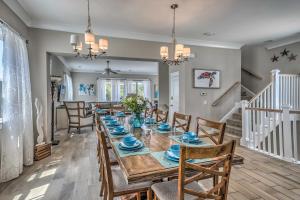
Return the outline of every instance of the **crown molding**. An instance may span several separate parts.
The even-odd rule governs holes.
[[[283,38],[275,41],[269,42],[270,43],[264,45],[265,48],[269,50],[280,47],[295,43],[300,42],[300,33],[293,35],[289,37]]]
[[[24,22],[26,26],[31,27],[32,23],[32,20],[30,16],[25,10],[19,3],[17,0],[3,0],[3,1],[17,16]]]

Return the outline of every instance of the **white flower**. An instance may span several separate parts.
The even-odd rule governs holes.
[[[143,103],[144,102],[140,99],[138,99],[137,102],[138,105],[142,105]]]

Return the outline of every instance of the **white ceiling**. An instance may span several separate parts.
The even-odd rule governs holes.
[[[117,73],[124,74],[130,74],[153,75],[158,75],[158,62],[143,61],[125,60],[109,59],[110,61],[110,68],[113,70],[119,70],[121,71]],[[82,58],[75,58],[73,54],[69,56],[58,56],[58,57],[66,66],[70,71],[77,72],[81,72],[100,73],[104,71],[104,70],[107,66],[106,59],[97,59],[92,61],[88,59]]]
[[[177,14],[177,35],[179,41],[188,44],[234,48],[238,48],[244,44],[255,43],[270,40],[274,40],[300,32],[300,0],[91,0],[91,12],[93,28],[95,33],[102,35],[125,38],[159,41],[169,41],[172,21],[172,12],[169,8],[170,4],[175,1],[180,5]],[[86,12],[87,0],[4,0],[29,26],[34,27],[57,30],[75,32],[84,32],[86,28]],[[207,37],[202,34],[206,32],[217,33],[213,36]]]

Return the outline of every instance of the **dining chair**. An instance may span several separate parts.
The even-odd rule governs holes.
[[[92,131],[93,129],[94,124],[93,121],[93,115],[88,115],[86,114],[85,103],[84,101],[64,101],[64,105],[65,105],[68,117],[69,124],[68,129],[68,133],[69,133],[71,128],[77,128],[78,132],[80,133],[81,128],[88,127],[92,127]]]
[[[179,176],[178,180],[174,180],[166,182],[157,183],[151,186],[155,196],[155,199],[164,200],[176,199],[179,200],[187,200],[210,199],[227,200],[229,179],[230,175],[233,156],[235,148],[235,141],[231,141],[225,144],[206,147],[195,147],[181,146],[180,153],[179,169],[178,172]],[[214,183],[212,184],[212,188],[204,188],[197,182],[205,179],[212,178],[213,176]],[[194,163],[190,162],[191,159],[209,159],[213,160],[213,164],[209,165],[201,165]],[[191,176],[186,177],[186,169],[193,170],[195,173]]]
[[[223,143],[226,125],[226,123],[224,123],[208,120],[203,118],[197,117],[196,120],[196,132],[200,138],[208,138],[217,145]]]
[[[191,117],[191,115],[182,114],[180,113],[174,112],[173,116],[172,127],[180,128],[181,129],[185,132],[188,132],[190,127]]]
[[[148,200],[152,200],[152,193],[151,188],[152,182],[145,182],[130,184],[128,184],[124,176],[120,167],[111,167],[111,165],[109,161],[109,155],[105,138],[104,132],[99,132],[101,147],[101,161],[103,164],[104,174],[103,176],[105,185],[104,190],[104,199],[111,200],[115,197],[117,197],[125,195],[138,193],[137,198],[139,200],[140,200],[140,195],[138,195],[142,192],[147,192],[147,198]]]
[[[101,157],[102,153],[101,150],[100,135],[101,130],[100,129],[97,125],[96,127],[97,141],[98,141],[97,148],[97,155],[98,159],[99,171],[100,176],[99,177],[99,181],[101,182],[100,187],[100,196],[103,196],[104,192],[104,187],[105,185],[103,175],[104,177],[104,171],[103,162],[101,162]],[[116,159],[116,157],[111,147],[107,146],[107,148],[109,156],[109,161],[111,165],[118,165],[118,163]],[[106,141],[107,143],[107,138]]]
[[[168,111],[164,111],[160,109],[156,109],[154,112],[154,113],[156,117],[156,122],[167,122],[168,118]]]
[[[115,113],[120,112],[124,112],[125,114],[125,107],[121,104],[116,104],[118,105],[113,105],[110,110],[110,114],[113,115],[115,115]]]
[[[151,107],[147,107],[144,112],[144,118],[152,118],[153,116],[154,111],[155,113],[155,109]]]

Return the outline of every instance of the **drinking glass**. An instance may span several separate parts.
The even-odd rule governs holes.
[[[150,143],[152,134],[152,129],[146,128],[144,130],[143,139],[145,143],[145,145],[149,148],[150,147]]]

